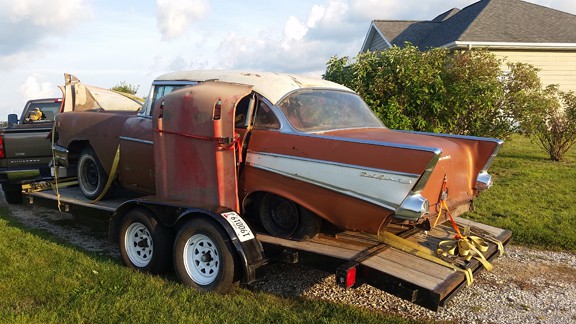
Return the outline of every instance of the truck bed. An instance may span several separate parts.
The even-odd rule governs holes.
[[[432,310],[436,310],[442,306],[460,290],[466,286],[466,278],[464,273],[422,258],[406,250],[389,246],[373,236],[357,232],[346,231],[333,234],[321,234],[309,241],[296,241],[274,237],[264,233],[258,233],[257,238],[263,245],[267,256],[271,258],[282,253],[297,253],[298,262],[325,269],[329,271],[342,266],[353,265],[357,267],[357,272],[361,278],[361,283],[365,283]],[[92,208],[111,213],[126,200],[126,196],[94,203],[86,199],[77,187],[60,188],[61,203]],[[414,242],[435,251],[439,241],[453,238],[456,234],[450,223],[446,222],[427,232],[417,230],[398,234],[410,241]],[[460,228],[468,225],[474,233],[487,234],[506,245],[510,242],[512,235],[510,231],[490,226],[462,218],[454,219]],[[33,191],[28,193],[31,203],[35,197],[57,201],[57,196],[52,189],[40,191]],[[488,251],[484,254],[489,261],[495,259],[499,254],[496,244],[490,242]],[[484,268],[479,261],[473,259],[464,265],[475,273]]]

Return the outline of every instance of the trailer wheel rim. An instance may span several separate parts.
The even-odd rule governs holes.
[[[125,236],[125,247],[127,255],[131,262],[137,267],[142,268],[147,266],[151,261],[153,254],[153,243],[152,236],[146,226],[140,223],[133,223],[127,228]]]
[[[183,250],[184,261],[185,268],[190,278],[196,283],[203,286],[211,284],[217,278],[220,268],[220,256],[215,242],[207,236],[203,234],[195,234],[188,239]]]

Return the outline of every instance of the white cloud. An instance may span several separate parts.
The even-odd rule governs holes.
[[[208,10],[209,5],[207,0],[157,0],[157,24],[164,40],[173,40],[185,34],[188,28],[193,21],[202,19]]]
[[[308,30],[308,27],[294,16],[290,16],[287,21],[284,28],[284,33],[285,37],[289,40],[299,40],[303,38],[306,34]]]
[[[7,70],[15,67],[12,63],[19,63],[41,56],[46,48],[52,47],[51,42],[55,43],[53,38],[64,34],[78,23],[93,18],[91,5],[84,0],[55,0],[51,1],[37,0],[21,0],[17,1],[7,0],[0,0],[0,70]]]
[[[56,97],[61,95],[57,87],[53,84],[51,82],[45,81],[45,76],[38,74],[34,74],[27,77],[23,84],[21,84],[19,88],[21,95],[25,98],[31,98],[29,99],[37,98]]]

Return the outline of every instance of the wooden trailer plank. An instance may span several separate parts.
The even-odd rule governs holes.
[[[389,275],[405,280],[428,290],[433,290],[455,272],[454,270],[431,262],[414,255],[395,249],[389,249],[362,262],[362,264],[381,271]]]

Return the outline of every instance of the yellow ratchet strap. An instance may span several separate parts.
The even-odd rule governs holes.
[[[434,252],[425,247],[424,247],[419,244],[400,237],[389,232],[383,232],[378,235],[369,235],[390,246],[421,258],[452,269],[464,273],[468,287],[473,283],[473,274],[471,268],[463,269],[440,258],[435,255]]]
[[[112,184],[116,175],[117,170],[120,158],[120,144],[119,144],[116,151],[115,155],[109,175],[108,180],[102,193],[94,200],[90,203],[95,203],[99,201],[105,196]]]
[[[477,260],[489,271],[491,271],[493,267],[482,253],[488,251],[488,245],[484,239],[477,236],[463,236],[458,239],[450,240],[446,240],[439,242],[437,252],[438,255],[446,256],[451,255],[464,257],[468,262],[473,258]]]
[[[59,211],[63,211],[61,209],[61,197],[59,192],[58,183],[59,172],[58,167],[56,163],[56,155],[54,147],[55,143],[56,124],[56,120],[53,125],[51,136],[52,154],[52,163],[54,170],[54,186],[52,186],[52,188],[56,194],[57,198],[57,206]]]

